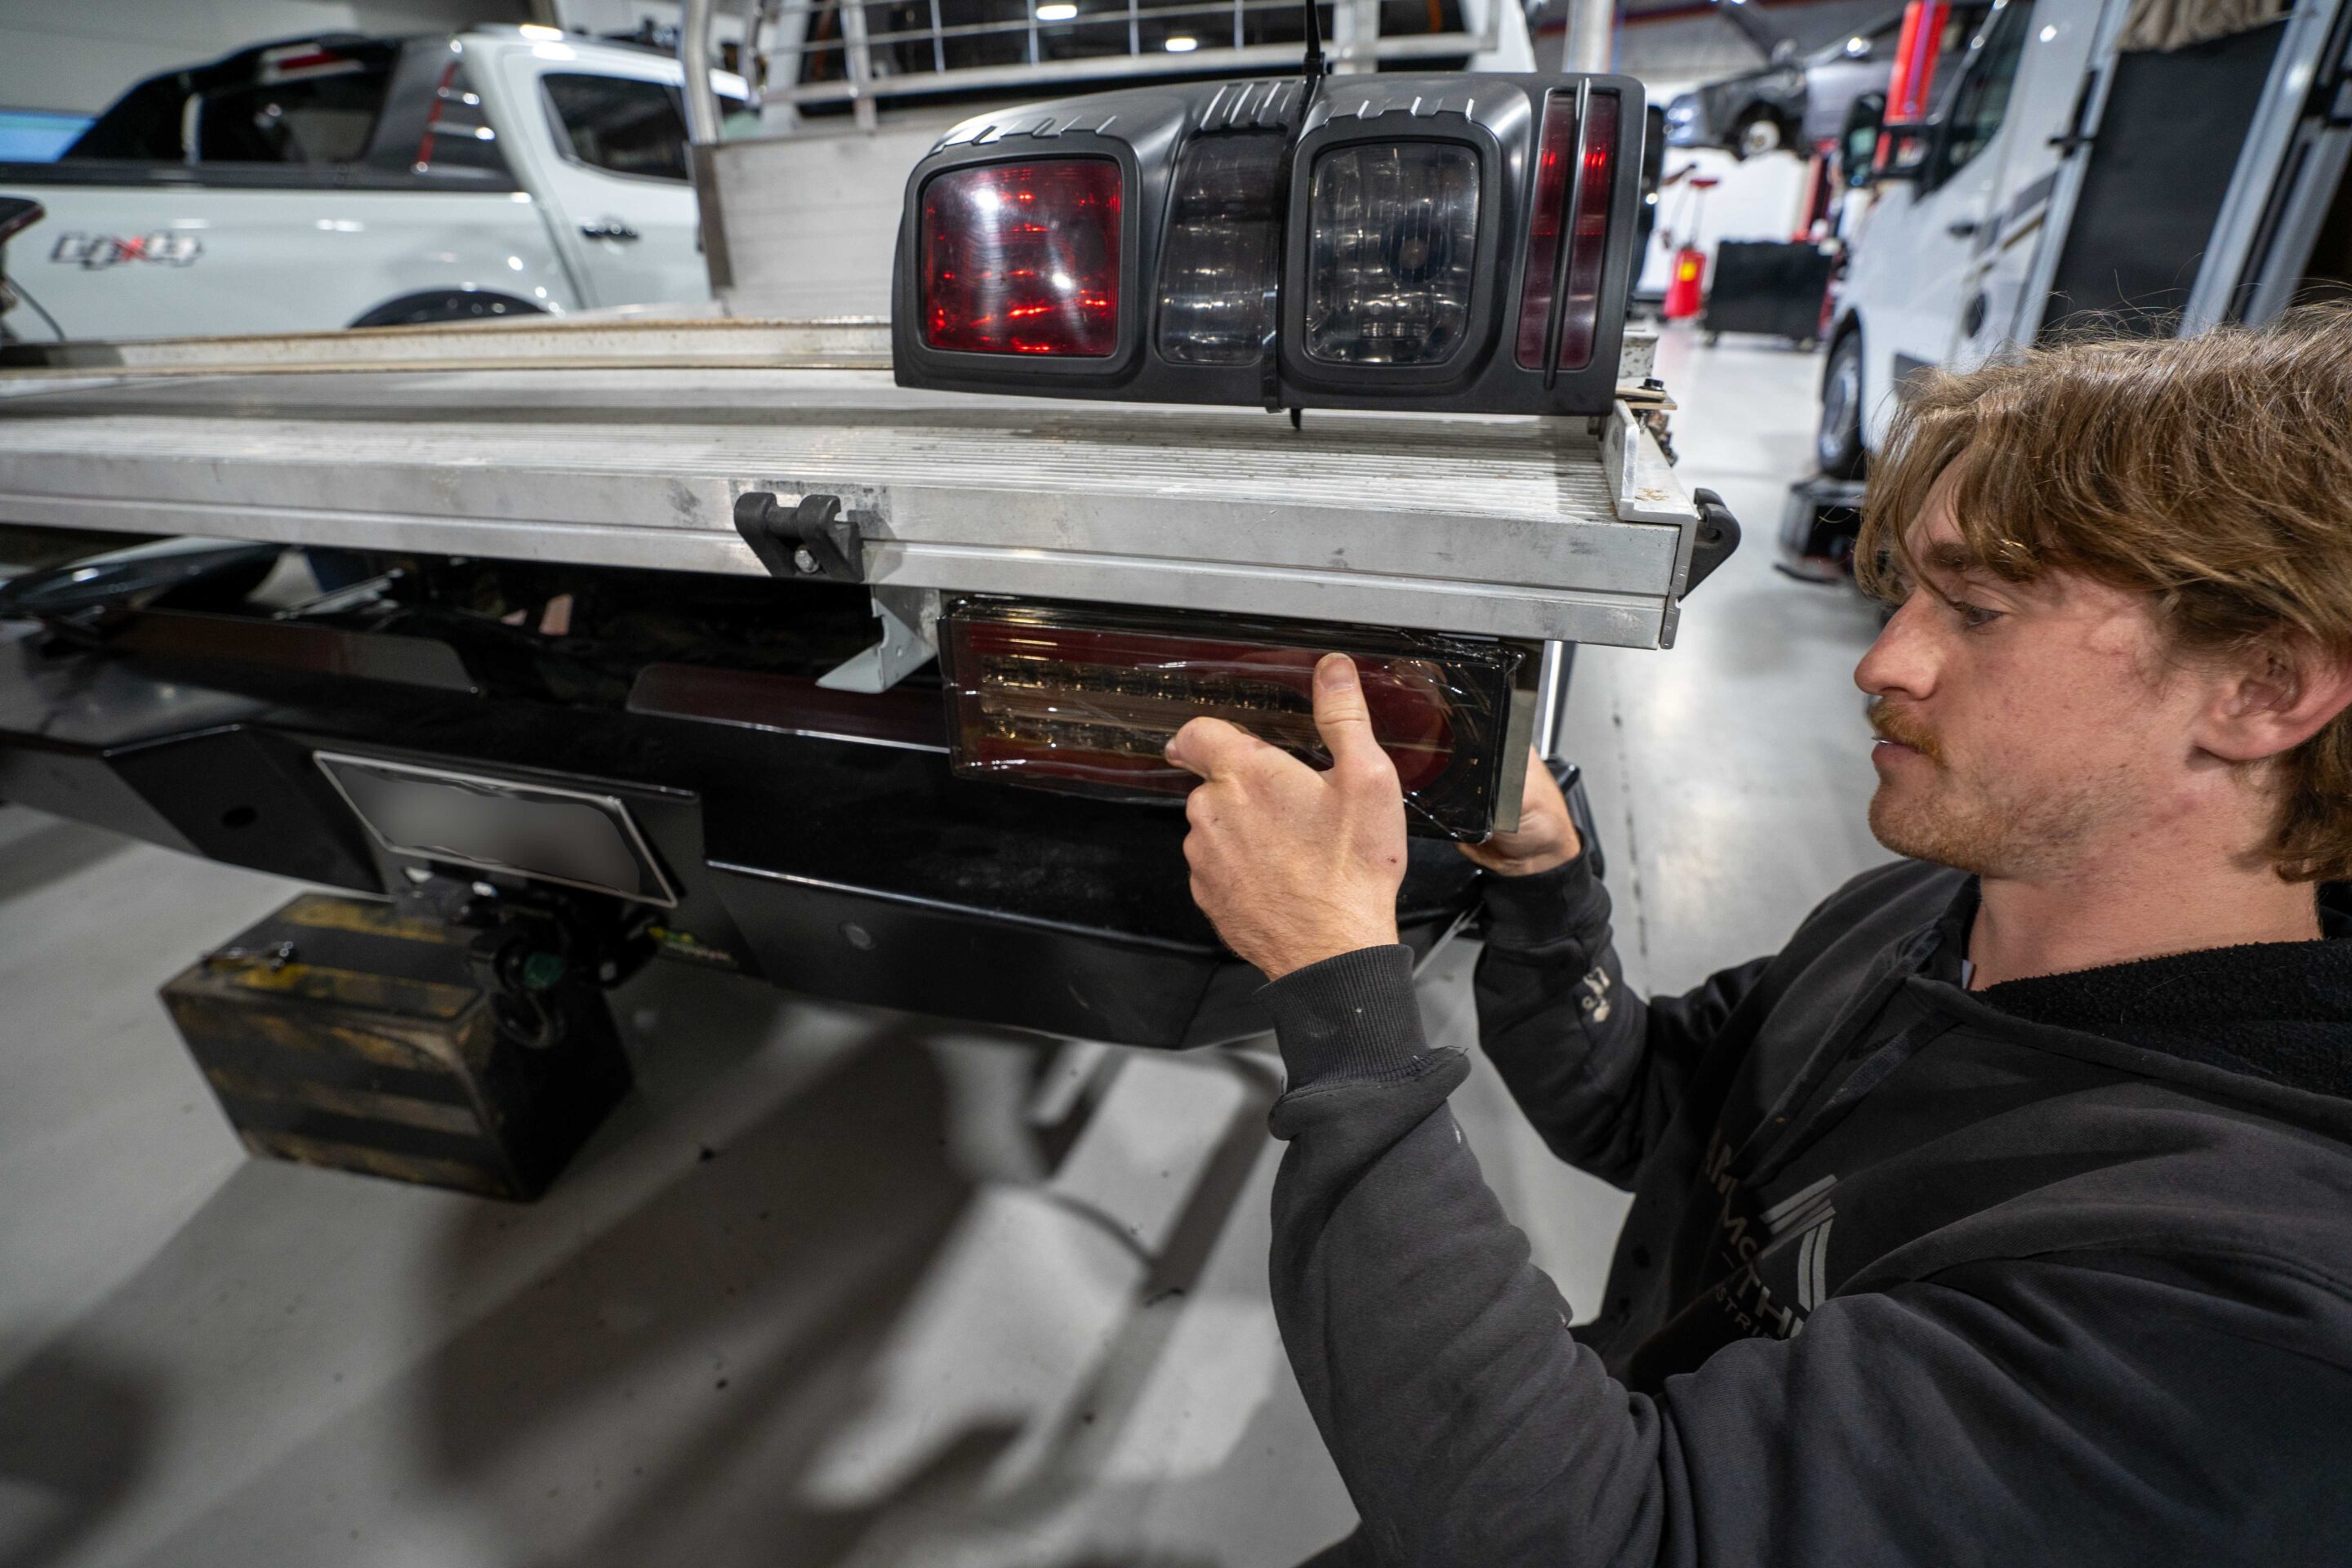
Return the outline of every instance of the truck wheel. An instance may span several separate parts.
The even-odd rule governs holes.
[[[1848,332],[1839,338],[1832,349],[1822,385],[1821,412],[1815,441],[1817,463],[1822,474],[1843,480],[1863,478],[1865,458],[1861,427],[1863,370],[1859,332]]]
[[[493,291],[474,289],[443,289],[404,295],[375,307],[350,322],[350,329],[413,325],[500,319],[520,315],[548,313],[543,307],[529,300]]]

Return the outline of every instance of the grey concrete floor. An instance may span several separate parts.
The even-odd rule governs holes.
[[[1282,1565],[1345,1532],[1353,1514],[1294,1388],[1264,1296],[1267,1194],[1277,1154],[1262,1121],[1279,1078],[1264,1053],[1101,1053],[804,998],[656,964],[617,996],[639,1085],[545,1201],[526,1208],[244,1158],[153,997],[163,979],[296,889],[12,807],[0,808],[0,1564],[776,1565]],[[1850,669],[1875,626],[1867,605],[1772,573],[1769,542],[1784,485],[1804,468],[1817,360],[1739,339],[1709,352],[1677,332],[1664,345],[1687,482],[1718,488],[1749,527],[1749,544],[1690,601],[1680,647],[1664,655],[1586,650],[1577,666],[1570,733],[1601,810],[1629,979],[1662,990],[1776,946],[1806,907],[1880,855],[1861,822],[1871,778]],[[1596,1302],[1622,1197],[1550,1160],[1484,1068],[1455,1100],[1492,1180],[1580,1310]],[[1433,963],[1423,994],[1433,1033],[1467,1045],[1469,951]]]

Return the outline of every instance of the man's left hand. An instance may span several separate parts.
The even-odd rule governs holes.
[[[1406,830],[1401,789],[1393,765],[1375,740],[1355,666],[1335,653],[1318,663],[1313,684],[1314,720],[1334,765],[1322,773],[1226,721],[1201,717],[1186,723],[1165,749],[1169,760],[1202,778],[1186,801],[1191,831],[1184,843],[1192,895],[1230,947],[1272,979],[1338,954],[1398,942],[1394,906],[1406,865]]]

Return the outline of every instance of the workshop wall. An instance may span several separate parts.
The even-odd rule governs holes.
[[[0,0],[0,108],[95,114],[134,82],[156,72],[215,58],[258,42],[325,30],[400,33],[537,20],[533,0],[76,0],[70,6],[53,0]]]

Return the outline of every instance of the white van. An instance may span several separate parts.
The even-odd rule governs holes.
[[[1926,366],[1969,370],[2008,344],[2031,342],[2091,321],[2160,336],[2227,320],[2263,321],[2304,294],[2352,281],[2352,232],[2343,180],[2352,115],[2347,68],[2352,18],[2345,0],[2302,0],[2288,16],[2236,33],[2187,41],[2178,30],[2199,11],[2138,0],[2000,0],[1946,70],[1935,121],[1900,137],[1874,171],[1874,123],[1851,125],[1845,151],[1866,208],[1852,226],[1853,258],[1836,295],[1816,448],[1824,474],[1855,478],[1883,436],[1905,380]]]

